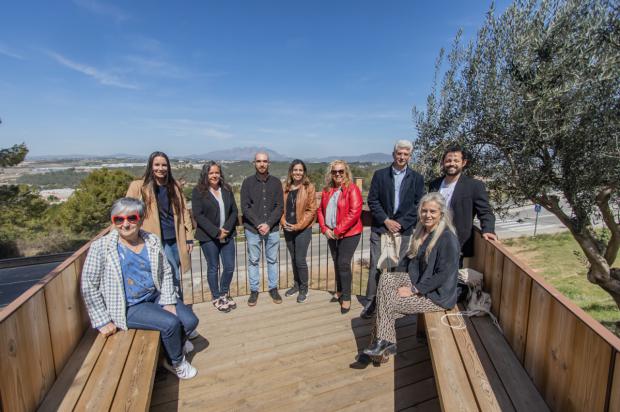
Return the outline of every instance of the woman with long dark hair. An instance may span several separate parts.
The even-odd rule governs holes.
[[[236,304],[229,294],[235,263],[235,230],[238,218],[238,210],[231,187],[225,181],[220,165],[213,161],[209,161],[203,167],[197,185],[192,192],[192,210],[197,223],[196,235],[207,261],[207,278],[212,296],[212,303],[219,311],[228,312],[232,309],[236,308]],[[220,258],[222,262],[223,268],[221,276],[218,281]]]
[[[146,211],[143,223],[143,230],[156,234],[161,239],[166,257],[173,271],[175,287],[180,298],[183,299],[180,273],[190,272],[191,266],[190,254],[193,247],[193,224],[179,183],[173,178],[170,161],[165,153],[157,151],[150,154],[143,178],[130,183],[126,196],[143,200],[146,206]]]
[[[280,224],[284,230],[284,235],[287,247],[291,256],[294,279],[294,286],[285,292],[285,296],[289,297],[298,293],[297,302],[301,303],[305,302],[308,292],[308,267],[306,259],[308,248],[312,238],[312,225],[315,219],[317,207],[315,186],[308,180],[306,164],[301,160],[295,159],[290,163],[287,179],[283,186],[284,200],[284,209]]]
[[[352,273],[351,264],[354,253],[360,240],[362,229],[361,215],[363,202],[360,189],[353,181],[349,165],[343,160],[333,160],[328,167],[325,176],[326,185],[322,192],[321,204],[318,210],[318,219],[321,231],[327,239],[334,264],[337,289],[333,300],[341,303],[341,313],[346,314],[351,308],[351,293]]]

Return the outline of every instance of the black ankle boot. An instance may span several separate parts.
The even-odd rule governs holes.
[[[361,319],[371,319],[374,314],[376,307],[376,298],[373,298],[373,299],[366,303],[360,315]]]
[[[396,353],[397,349],[395,343],[392,343],[386,340],[378,339],[380,340],[375,341],[372,345],[363,351],[363,353],[369,356],[374,357],[379,357],[385,355],[391,355]]]

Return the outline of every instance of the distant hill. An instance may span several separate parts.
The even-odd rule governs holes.
[[[242,147],[240,148],[236,148],[212,151],[204,154],[186,156],[186,158],[197,160],[238,161],[252,161],[256,152],[261,151],[266,151],[269,155],[271,161],[289,161],[293,159],[289,156],[283,155],[271,149],[264,147]]]
[[[345,160],[347,162],[352,163],[356,162],[373,163],[387,163],[392,162],[392,157],[390,154],[380,153],[369,153],[365,154],[350,156],[332,156],[320,158],[314,158],[308,159],[308,162],[331,162],[332,160],[339,159]]]

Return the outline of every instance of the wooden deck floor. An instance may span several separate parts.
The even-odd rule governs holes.
[[[352,310],[346,315],[340,314],[338,303],[329,303],[331,294],[312,290],[306,304],[297,304],[294,298],[285,298],[281,305],[273,304],[267,293],[260,293],[257,307],[247,307],[246,297],[236,299],[239,308],[229,313],[218,313],[210,303],[194,305],[194,310],[201,320],[198,330],[202,336],[193,341],[197,349],[191,363],[198,368],[198,375],[190,381],[180,381],[163,369],[158,371],[153,392],[151,410],[156,411],[191,410],[200,411],[305,411],[363,410],[370,411],[413,410],[418,411],[438,411],[439,407],[428,348],[416,341],[416,319],[413,315],[398,322],[398,355],[380,367],[370,366],[363,370],[349,368],[359,348],[367,346],[370,332],[370,323],[357,317],[362,307],[354,300]]]

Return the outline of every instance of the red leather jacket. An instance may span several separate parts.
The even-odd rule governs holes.
[[[357,185],[352,183],[347,186],[342,186],[342,192],[337,203],[337,224],[334,230],[334,234],[338,237],[348,237],[356,235],[362,232],[363,226],[361,221],[361,217],[363,202],[361,192]],[[329,228],[325,224],[325,215],[327,206],[330,198],[336,190],[336,188],[323,189],[321,199],[321,203],[317,215],[322,234]]]

